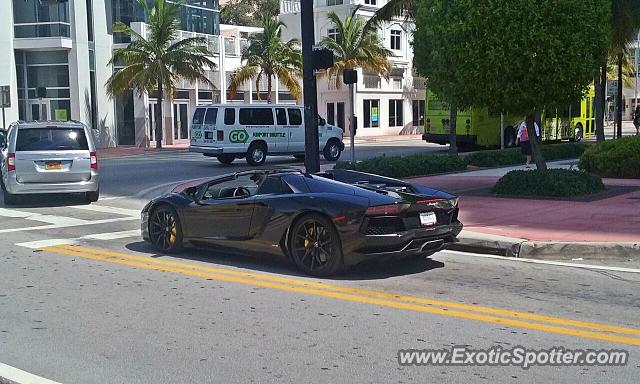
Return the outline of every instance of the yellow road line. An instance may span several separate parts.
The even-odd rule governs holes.
[[[294,286],[311,287],[319,289],[368,296],[405,302],[445,308],[450,308],[477,313],[482,313],[519,319],[588,329],[608,332],[640,336],[640,329],[629,328],[540,315],[480,306],[422,298],[341,286],[306,280],[272,275],[196,265],[189,263],[161,260],[144,256],[139,256],[123,253],[72,245],[60,245],[44,249],[54,252],[60,249],[83,253],[82,252],[98,255],[141,261],[145,263],[150,263],[225,275],[237,276],[245,278],[289,284]]]
[[[381,299],[299,286],[288,285],[280,283],[250,279],[189,269],[178,268],[129,260],[114,256],[92,254],[55,247],[50,247],[45,250],[62,254],[100,261],[159,271],[169,272],[188,276],[192,276],[267,288],[331,298],[354,302],[372,304],[392,308],[472,320],[501,325],[535,330],[545,332],[636,346],[640,346],[640,339],[631,337],[561,327],[536,323],[531,323],[519,320],[495,317],[486,315],[449,310],[442,308],[429,307],[415,304]]]

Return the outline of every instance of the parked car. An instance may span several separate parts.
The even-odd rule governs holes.
[[[99,177],[96,150],[91,133],[84,124],[76,122],[18,122],[10,125],[5,142],[2,146],[1,182],[4,193],[4,201],[5,205],[14,204],[18,195],[40,193],[82,193],[86,202],[96,202],[99,197]]]
[[[206,156],[215,156],[221,163],[230,164],[237,158],[245,158],[251,166],[259,166],[265,162],[267,155],[292,155],[298,158],[303,158],[305,153],[305,139],[304,110],[303,106],[293,105],[228,104],[220,105],[213,104],[198,106],[194,111],[191,129],[190,151],[204,154]],[[326,123],[324,119],[319,118],[319,150],[327,161],[337,161],[344,149],[343,136],[344,132],[341,128]]]
[[[291,259],[304,272],[311,275],[324,276],[334,274],[344,267],[369,260],[428,256],[441,249],[445,243],[453,242],[463,227],[458,218],[457,197],[440,191],[390,178],[352,171],[337,170],[316,174],[310,174],[289,170],[253,170],[212,178],[195,180],[178,186],[170,193],[152,200],[143,208],[141,226],[143,238],[161,252],[179,252],[185,244],[200,245],[213,245],[244,254],[253,252],[283,255]]]

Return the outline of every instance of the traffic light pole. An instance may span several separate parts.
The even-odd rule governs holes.
[[[300,0],[302,45],[303,65],[303,90],[305,113],[305,164],[306,172],[313,173],[320,171],[319,147],[317,109],[317,98],[316,79],[314,74],[313,51],[313,47],[315,43],[314,29],[313,0]]]

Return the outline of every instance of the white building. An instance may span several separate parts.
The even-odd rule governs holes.
[[[380,27],[378,33],[385,47],[394,52],[394,56],[388,58],[394,66],[388,81],[375,74],[358,69],[358,82],[355,86],[355,108],[357,119],[357,136],[367,136],[408,134],[422,131],[424,124],[424,110],[425,90],[424,79],[415,76],[412,70],[413,52],[410,43],[414,25],[401,17]],[[327,19],[327,13],[333,11],[342,19],[351,14],[356,5],[360,5],[357,15],[367,19],[373,16],[376,10],[385,4],[387,0],[314,0],[315,39],[317,43],[322,38],[336,33],[333,24]],[[318,80],[318,111],[321,116],[326,116],[328,122],[348,128],[348,87],[343,85],[341,89],[337,89],[324,77]],[[283,33],[283,39],[301,38],[300,19],[300,0],[280,0],[280,18],[287,26]]]
[[[5,110],[7,124],[19,119],[28,120],[72,119],[83,122],[94,128],[95,135],[100,146],[130,145],[147,146],[153,138],[151,127],[153,116],[150,109],[156,105],[153,95],[139,95],[131,93],[113,100],[106,95],[104,85],[115,68],[108,64],[114,49],[126,46],[126,38],[113,33],[113,24],[117,21],[127,23],[144,36],[146,32],[144,11],[135,0],[0,0],[3,5],[0,15],[0,52],[4,53],[0,65],[0,85],[10,86],[11,106]],[[180,16],[181,28],[179,39],[197,35],[206,37],[217,68],[207,74],[214,86],[184,82],[179,85],[175,100],[165,101],[163,108],[165,144],[188,143],[190,116],[194,106],[204,102],[227,102],[227,86],[230,75],[241,63],[241,51],[249,34],[261,30],[256,28],[219,25],[218,0],[187,0],[181,8]],[[238,94],[236,101],[250,101],[256,97],[252,84],[248,84]],[[282,99],[291,99],[285,88],[275,92]]]

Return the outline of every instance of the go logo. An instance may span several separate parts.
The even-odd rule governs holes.
[[[230,142],[235,143],[244,143],[248,140],[249,136],[247,132],[243,130],[235,130],[230,132],[229,137]]]

